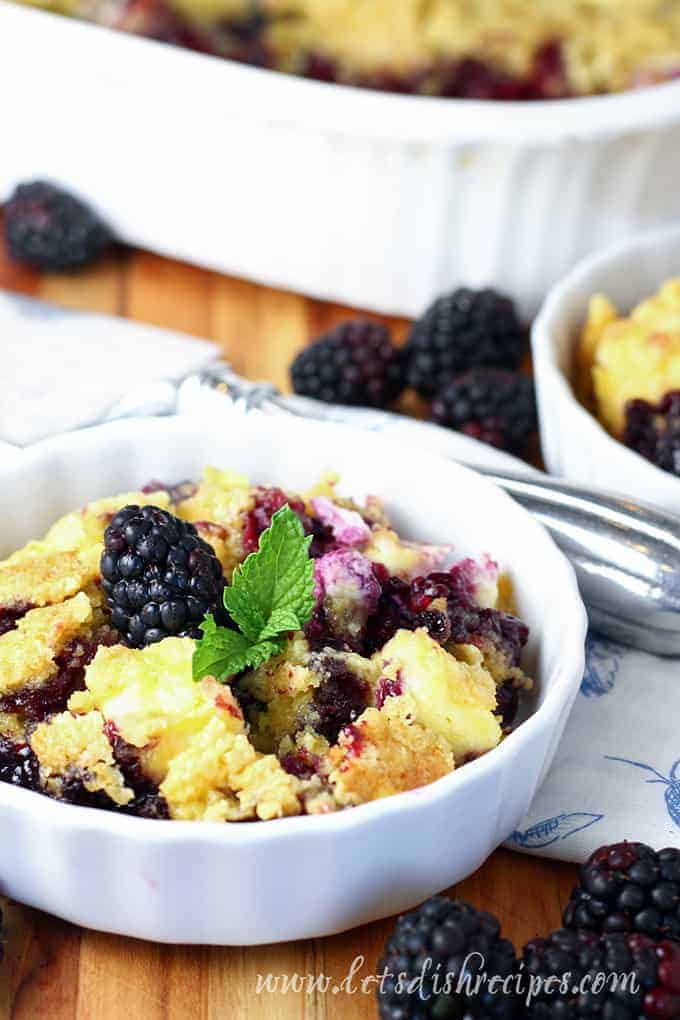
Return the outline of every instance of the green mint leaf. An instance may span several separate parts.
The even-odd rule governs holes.
[[[311,616],[315,604],[314,591],[314,564],[309,555],[310,537],[306,537],[300,520],[289,506],[285,506],[272,517],[271,526],[261,535],[258,551],[250,555],[234,573],[231,586],[224,590],[224,604],[232,619],[240,629],[240,633],[217,625],[212,615],[207,615],[201,626],[203,637],[197,642],[193,658],[193,674],[196,681],[209,674],[223,681],[247,668],[256,668],[283,650],[286,633],[302,628]]]
[[[281,608],[273,611],[259,636],[260,641],[271,639],[287,632],[299,630],[304,624],[300,624],[300,617],[296,612],[289,608]]]
[[[225,589],[224,604],[230,615],[242,631],[254,642],[284,631],[301,629],[310,617],[314,607],[314,565],[309,556],[311,537],[306,537],[301,523],[296,514],[286,505],[273,516],[271,526],[261,535],[258,552],[253,553],[234,572],[231,587]],[[287,614],[278,618],[284,621],[282,625],[272,626],[274,614]]]
[[[247,668],[255,668],[282,650],[283,640],[264,641],[252,644],[246,636],[235,631],[217,626],[212,615],[208,615],[201,626],[204,637],[197,642],[193,658],[193,676],[196,681],[206,676],[213,676],[220,680],[225,680]]]
[[[198,680],[205,676],[214,676],[220,680],[241,670],[233,668],[234,664],[243,661],[242,669],[246,668],[248,652],[251,646],[249,640],[242,634],[226,628],[218,627],[213,616],[209,614],[200,626],[204,637],[197,642],[192,661],[193,677]]]
[[[262,641],[250,646],[248,652],[248,659],[247,666],[253,669],[255,669],[283,651],[285,640],[284,638],[279,638],[274,640]]]

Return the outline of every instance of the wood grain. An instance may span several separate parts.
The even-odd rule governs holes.
[[[38,939],[47,962],[27,979],[15,1003],[12,1020],[224,1020],[271,1020],[374,1020],[377,1015],[372,994],[294,990],[285,995],[255,994],[258,974],[327,976],[340,983],[358,956],[365,959],[359,978],[373,973],[392,921],[381,922],[333,938],[271,947],[240,949],[164,947],[82,930],[43,915],[36,919]],[[313,335],[352,314],[349,310],[223,277],[145,253],[119,251],[91,270],[60,276],[42,276],[10,265],[0,248],[0,287],[20,291],[72,306],[116,314],[214,339],[237,371],[251,378],[268,378],[283,389],[288,388],[287,367],[293,354]],[[518,943],[556,926],[575,875],[572,867],[499,851],[456,891],[499,916],[508,935]],[[391,325],[400,340],[405,335],[406,323],[372,316]]]

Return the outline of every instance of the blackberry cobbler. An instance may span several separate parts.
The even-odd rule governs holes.
[[[666,80],[680,74],[680,4],[675,0],[434,0],[421,0],[25,0],[108,25],[207,52],[329,82],[339,82],[391,91],[479,99],[512,100],[548,99],[613,92]]]
[[[0,780],[62,800],[150,818],[238,821],[330,812],[428,784],[497,746],[516,718],[522,694],[532,685],[519,663],[529,631],[515,613],[511,584],[492,560],[451,562],[449,549],[406,542],[391,528],[380,502],[370,496],[362,506],[340,496],[333,476],[303,495],[252,484],[231,472],[208,468],[199,483],[170,486],[154,483],[140,491],[97,501],[58,520],[41,540],[30,542],[0,565]]]
[[[665,471],[680,477],[680,278],[666,281],[657,294],[643,301],[627,316],[621,316],[606,295],[596,295],[591,299],[587,321],[583,329],[577,355],[577,381],[580,397],[612,435]]]

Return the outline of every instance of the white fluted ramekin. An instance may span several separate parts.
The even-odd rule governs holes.
[[[416,316],[432,297],[453,285],[494,283],[518,297],[526,314],[534,312],[548,287],[589,250],[680,215],[680,81],[614,96],[535,103],[506,103],[394,95],[314,82],[244,66],[0,1],[0,90],[13,100],[3,105],[3,157],[0,163],[0,200],[18,180],[48,176],[81,193],[105,213],[122,240],[230,274],[361,307]]]
[[[654,294],[666,279],[680,275],[680,228],[679,224],[636,237],[586,259],[550,292],[533,326],[532,343],[539,410],[543,455],[549,472],[589,486],[597,486],[652,503],[680,515],[680,479],[662,470],[612,437],[598,421],[579,402],[572,387],[575,351],[581,329],[586,319],[590,296],[601,292],[610,297],[621,311],[629,311],[643,299]]]
[[[257,479],[303,488],[330,467],[343,473],[343,490],[361,496],[371,492],[383,495],[399,529],[413,538],[453,542],[461,555],[491,551],[514,578],[521,613],[532,629],[526,662],[538,680],[532,714],[500,747],[430,786],[332,815],[291,818],[263,823],[224,824],[148,821],[57,803],[41,795],[0,784],[0,892],[87,927],[167,942],[230,944],[256,944],[331,934],[407,908],[473,872],[517,825],[550,765],[582,677],[586,618],[571,568],[540,525],[487,480],[435,454],[346,427],[279,418],[224,413],[219,422],[190,418],[131,420],[64,435],[36,445],[0,467],[0,512],[3,522],[1,556],[45,530],[57,515],[102,494],[132,489],[152,478],[180,479],[197,475],[205,463],[228,465]]]

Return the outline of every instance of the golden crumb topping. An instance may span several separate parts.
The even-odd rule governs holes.
[[[273,755],[262,756],[257,753],[245,735],[227,731],[221,720],[214,717],[206,727],[192,738],[186,750],[171,761],[167,776],[159,789],[167,802],[171,817],[185,820],[234,821],[258,818],[264,820],[301,813],[299,794],[302,787],[300,782],[287,774]]]
[[[502,735],[501,726],[494,714],[496,707],[496,683],[480,661],[466,662],[456,659],[421,629],[414,632],[399,631],[378,654],[381,664],[381,675],[403,689],[411,697],[416,721],[440,737],[450,748],[459,764],[472,755],[478,755],[498,745]]]
[[[171,760],[186,749],[195,735],[204,729],[217,716],[226,730],[235,734],[245,731],[242,713],[229,688],[207,677],[197,684],[192,674],[193,639],[170,637],[141,650],[131,649],[121,645],[99,648],[85,675],[86,691],[74,693],[69,701],[69,708],[75,712],[98,710],[111,722],[124,740],[140,750],[144,771],[159,784],[166,776]]]
[[[318,676],[308,667],[309,647],[302,634],[290,640],[281,655],[271,659],[256,669],[248,672],[241,682],[244,692],[262,706],[260,710],[253,712],[249,718],[251,739],[258,750],[267,753],[276,751],[285,736],[296,731],[320,681]]]
[[[30,739],[31,746],[39,761],[42,775],[48,786],[55,787],[57,793],[59,783],[65,778],[69,778],[75,773],[89,792],[104,792],[115,803],[122,806],[134,799],[134,793],[126,786],[124,778],[115,762],[111,745],[104,731],[104,719],[99,712],[94,711],[79,716],[64,712],[37,726]]]
[[[53,550],[77,552],[82,560],[89,566],[95,577],[99,572],[99,564],[103,546],[104,532],[108,524],[117,511],[128,505],[155,505],[166,509],[169,505],[169,497],[166,491],[158,491],[151,493],[133,491],[93,501],[82,508],[67,514],[58,520],[45,535],[44,544]]]
[[[376,527],[371,533],[368,543],[362,547],[362,553],[373,562],[384,565],[391,575],[410,579],[420,574],[425,574],[434,569],[441,561],[446,551],[440,547],[404,541],[391,529],[384,527]]]
[[[114,513],[125,505],[132,503],[151,503],[167,507],[169,500],[166,492],[145,493],[129,492],[95,501],[60,518],[48,531],[44,539],[30,542],[0,564],[0,606],[12,606],[24,604],[39,607],[57,604],[85,589],[91,595],[98,577],[105,529]]]
[[[82,593],[58,605],[31,610],[18,622],[16,628],[0,637],[0,694],[10,694],[29,683],[42,683],[56,671],[55,659],[72,640],[85,634],[92,619],[92,608],[86,595]]]
[[[368,708],[351,727],[341,732],[338,743],[328,754],[329,782],[336,800],[340,806],[356,805],[423,786],[453,771],[455,764],[452,752],[446,741],[416,721],[414,702],[410,696],[395,698],[388,698],[383,709]]]
[[[626,317],[620,317],[612,303],[605,297],[598,295],[591,299],[587,321],[583,329],[577,356],[577,366],[581,383],[581,395],[590,385],[596,415],[613,435],[621,437],[625,423],[625,407],[629,400],[639,398],[656,404],[669,390],[680,389],[680,278],[665,282],[657,294],[643,301]]]
[[[74,552],[53,552],[41,542],[32,542],[0,564],[0,605],[9,607],[28,604],[38,607],[56,604],[78,593],[95,579],[98,574]]]
[[[243,537],[246,515],[253,507],[254,497],[248,481],[245,477],[234,472],[207,467],[194,495],[180,502],[176,508],[177,515],[195,525],[200,536],[212,546],[225,571],[225,576],[229,578],[235,567],[244,558]]]

